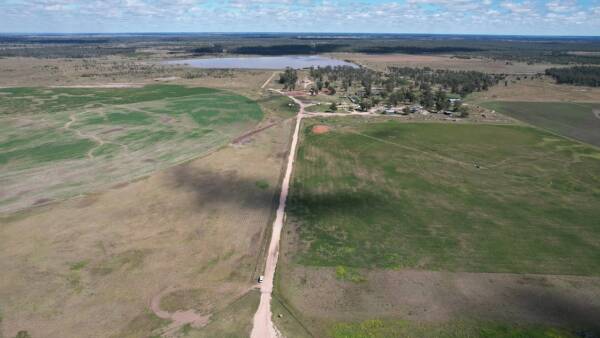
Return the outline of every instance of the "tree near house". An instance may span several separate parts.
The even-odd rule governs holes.
[[[296,86],[296,83],[298,79],[297,71],[294,69],[290,68],[286,68],[286,70],[282,73],[280,73],[280,76],[279,83],[284,85],[284,90],[294,90]]]
[[[447,97],[445,92],[440,89],[436,92],[435,97],[435,106],[438,111],[442,111],[448,109],[450,105]]]

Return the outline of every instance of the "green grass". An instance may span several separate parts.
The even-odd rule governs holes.
[[[336,279],[343,281],[349,281],[354,282],[356,283],[365,281],[365,279],[359,272],[356,268],[341,266],[337,266],[336,269]]]
[[[265,111],[273,112],[278,116],[286,118],[293,117],[299,110],[299,106],[293,101],[288,97],[277,94],[269,94],[262,98],[257,101]]]
[[[120,125],[124,124],[145,125],[151,123],[151,117],[147,114],[142,112],[132,111],[126,111],[124,112],[113,112],[107,113],[106,120],[107,123]]]
[[[88,263],[88,262],[84,260],[85,261],[80,261],[74,262],[69,264],[69,269],[72,271],[78,271],[86,267]]]
[[[569,332],[557,329],[542,327],[517,327],[491,323],[476,323],[472,322],[464,323],[454,323],[442,325],[421,324],[405,321],[393,321],[370,320],[360,323],[347,323],[334,325],[329,331],[328,336],[332,338],[374,338],[409,337],[413,338],[424,337],[455,338],[471,337],[474,338],[575,338],[576,336]]]
[[[46,143],[36,146],[19,148],[14,150],[4,152],[0,152],[0,164],[5,164],[11,161],[28,161],[38,163],[56,161],[76,159],[84,158],[89,150],[93,148],[95,143],[89,140],[76,140],[61,141],[50,143]]]
[[[600,116],[596,117],[593,111],[595,109],[600,111],[600,103],[572,103],[550,102],[488,102],[481,105],[525,122],[577,140],[598,146],[600,146]]]
[[[258,180],[260,181],[256,181],[256,185],[259,189],[264,190],[268,189],[269,187],[269,183],[265,180]]]
[[[0,112],[0,163],[7,179],[2,182],[8,192],[0,200],[0,211],[29,206],[43,194],[44,198],[59,199],[87,192],[92,185],[96,189],[101,182],[108,185],[146,175],[155,170],[199,156],[226,144],[237,136],[254,127],[264,116],[261,106],[248,98],[228,91],[204,88],[194,88],[176,85],[153,85],[140,88],[105,89],[101,88],[13,88],[1,89]],[[81,176],[68,176],[72,187],[57,186],[60,177],[40,182],[36,175],[45,175],[44,171],[66,173],[76,165]]]
[[[305,124],[303,138],[298,152],[288,211],[289,219],[299,223],[299,233],[303,249],[295,254],[296,262],[303,265],[357,268],[419,268],[431,270],[598,275],[600,270],[600,151],[529,127],[480,125],[410,124],[393,121],[366,123],[361,120],[339,119],[331,122],[332,132],[316,135],[310,132],[311,126]]]
[[[0,93],[7,93],[0,102],[0,114],[20,114],[25,110],[29,113],[50,113],[83,108],[88,105],[96,104],[107,105],[121,105],[160,100],[166,98],[178,98],[196,95],[208,95],[219,93],[219,90],[206,88],[195,88],[172,85],[151,85],[140,88],[95,88],[91,89],[85,88],[6,88],[0,89]]]
[[[262,116],[262,112],[259,106],[253,101],[240,95],[231,95],[228,93],[212,93],[210,94],[196,95],[192,98],[176,100],[171,100],[166,107],[165,113],[176,115],[181,114],[188,114],[198,125],[206,125],[211,124],[215,125],[231,123],[246,119],[251,120],[259,120]]]

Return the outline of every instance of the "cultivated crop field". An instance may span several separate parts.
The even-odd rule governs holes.
[[[217,148],[258,123],[262,118],[263,114],[258,104],[240,95],[221,90],[170,85],[153,85],[137,88],[0,88],[0,164],[2,168],[0,179],[3,188],[0,197],[0,211],[11,211],[68,197],[112,184],[129,180],[206,153]]]
[[[481,104],[487,108],[492,109],[512,117],[559,134],[584,142],[598,146],[600,146],[600,103],[548,102],[522,102],[496,101]]]
[[[300,222],[300,235],[307,248],[299,252],[298,261],[306,265],[399,268],[420,268],[434,270],[507,272],[594,275],[600,274],[600,231],[598,227],[600,195],[600,151],[534,129],[517,126],[490,126],[423,124],[405,124],[391,122],[350,125],[338,124],[330,133],[317,135],[307,130],[298,154],[298,162],[293,185],[289,214]]]
[[[395,336],[494,337],[514,336],[571,337],[570,333],[547,328],[553,326],[574,328],[594,326],[594,317],[600,313],[598,278],[600,274],[600,210],[600,152],[594,148],[527,126],[424,123],[406,123],[390,120],[328,119],[305,122],[302,142],[299,148],[288,211],[288,229],[283,241],[283,264],[279,273],[278,296],[312,334],[336,337]],[[281,319],[280,326],[303,335],[308,332]],[[329,133],[313,133],[314,124],[328,125]],[[564,315],[566,307],[575,315]]]

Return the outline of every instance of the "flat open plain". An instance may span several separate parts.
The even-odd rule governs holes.
[[[281,320],[275,322],[297,333],[341,337],[380,332],[381,336],[401,335],[462,337],[488,330],[492,337],[542,335],[553,327],[569,329],[600,329],[596,320],[600,314],[600,256],[598,223],[600,152],[596,149],[527,126],[423,123],[405,123],[393,120],[371,122],[358,118],[332,118],[305,122],[292,186],[276,297],[304,326]],[[328,133],[313,133],[314,124],[328,127]]]

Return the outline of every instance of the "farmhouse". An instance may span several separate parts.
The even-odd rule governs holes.
[[[409,108],[409,109],[411,113],[416,113],[422,110],[423,108],[422,106],[418,105],[414,105]]]

